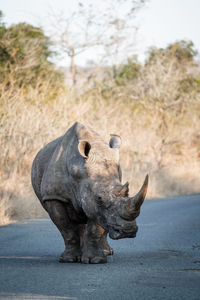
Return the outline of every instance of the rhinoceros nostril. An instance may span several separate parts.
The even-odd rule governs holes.
[[[115,239],[119,239],[121,235],[119,230],[117,229],[115,229],[111,227],[109,230],[109,234],[110,238]]]

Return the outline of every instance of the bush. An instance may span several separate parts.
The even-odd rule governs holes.
[[[200,93],[200,78],[198,77],[196,78],[192,75],[191,75],[181,80],[180,81],[179,85],[180,84],[179,88],[180,92],[186,93],[189,94],[189,93],[194,95],[195,94]]]
[[[162,63],[166,63],[172,60],[176,62],[176,67],[178,64],[179,68],[182,64],[182,68],[183,67],[188,64],[195,64],[194,59],[198,53],[194,48],[194,45],[192,41],[186,41],[182,40],[171,44],[167,47],[165,49],[161,48],[159,49],[155,47],[151,47],[148,52],[148,57],[146,63],[147,64],[155,63],[156,59],[162,59]]]
[[[63,81],[64,77],[61,72],[57,71],[49,59],[54,53],[49,50],[50,42],[49,38],[45,36],[41,28],[35,27],[31,25],[23,23],[6,27],[1,21],[0,26],[0,81],[3,82],[5,88],[9,89],[12,88],[26,88],[30,86],[36,89],[38,82],[38,78],[40,81],[51,80],[51,87],[58,87]]]
[[[141,66],[137,61],[136,57],[132,57],[134,58],[128,58],[126,63],[120,65],[117,70],[117,74],[115,80],[116,78],[116,82],[120,82],[120,79],[129,80],[136,79],[139,73],[139,69],[140,71]]]

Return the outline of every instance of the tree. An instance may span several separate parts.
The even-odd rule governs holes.
[[[66,16],[62,13],[59,15],[51,13],[52,25],[51,35],[54,39],[55,45],[59,48],[60,52],[66,54],[70,59],[70,69],[72,76],[72,81],[74,85],[76,82],[76,76],[77,72],[76,67],[75,58],[85,52],[91,59],[91,54],[99,64],[116,65],[126,57],[132,55],[133,49],[135,46],[135,33],[137,30],[135,23],[135,13],[141,8],[145,2],[145,0],[118,0],[114,2],[111,0],[102,0],[100,6],[98,6],[92,2],[88,5],[78,1],[76,9],[70,14]]]
[[[194,59],[197,54],[198,54],[197,50],[194,49],[194,45],[192,41],[189,41],[181,40],[171,44],[165,48],[159,48],[159,49],[155,47],[150,48],[148,55],[147,64],[152,63],[158,58],[162,57],[164,62],[165,61],[176,60],[176,63],[184,65],[188,63],[194,63]]]
[[[42,29],[25,23],[21,23],[7,27],[1,22],[0,25],[0,81],[4,83],[4,87],[10,88],[11,86],[24,87],[28,85],[35,86],[39,79],[44,80],[53,76],[52,84],[56,84],[56,82],[62,78],[62,74],[60,72],[56,71],[53,65],[48,59],[53,55],[53,52],[49,50],[50,42],[49,38],[45,36]]]

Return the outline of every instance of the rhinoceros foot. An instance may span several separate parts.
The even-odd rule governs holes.
[[[84,255],[82,255],[81,260],[82,263],[87,264],[94,264],[107,263],[107,257],[105,256],[97,256],[91,257]]]
[[[81,260],[81,255],[77,253],[69,253],[69,252],[65,250],[60,256],[59,258],[59,262],[64,263],[69,263],[80,262]]]

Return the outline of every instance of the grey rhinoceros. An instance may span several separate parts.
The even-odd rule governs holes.
[[[135,219],[139,215],[141,206],[146,195],[148,183],[148,174],[146,177],[143,186],[135,197],[129,197],[129,192],[128,183],[121,185],[121,171],[119,163],[119,151],[121,140],[119,136],[115,135],[111,135],[109,144],[104,141],[99,134],[91,128],[80,123],[76,122],[64,135],[49,143],[40,150],[33,162],[31,175],[33,188],[42,205],[62,235],[66,247],[59,259],[60,262],[105,263],[107,262],[107,256],[114,253],[108,244],[107,239],[108,232],[111,239],[131,238],[135,237],[138,229]]]

